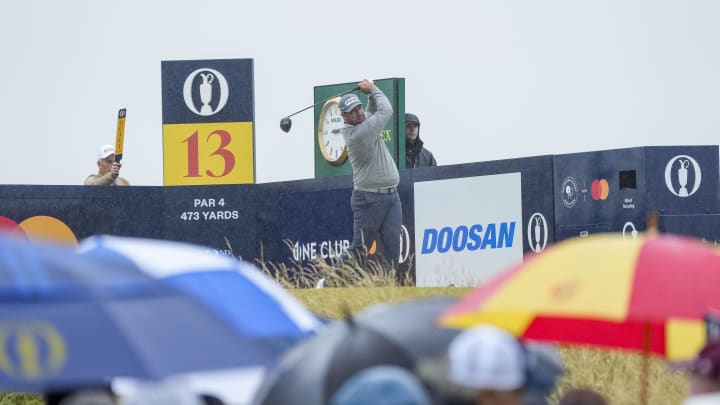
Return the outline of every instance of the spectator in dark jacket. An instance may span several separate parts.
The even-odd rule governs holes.
[[[406,167],[409,168],[424,167],[437,166],[437,163],[432,153],[428,149],[424,148],[423,143],[419,136],[420,124],[419,118],[415,114],[407,113],[405,114],[406,136]]]

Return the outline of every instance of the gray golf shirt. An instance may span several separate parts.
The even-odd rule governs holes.
[[[353,183],[356,188],[365,189],[396,187],[399,183],[400,178],[398,170],[392,157],[383,140],[381,133],[393,113],[393,109],[389,101],[382,91],[375,87],[369,94],[369,101],[365,121],[357,125],[344,125],[343,134],[348,150],[348,157],[353,170]]]

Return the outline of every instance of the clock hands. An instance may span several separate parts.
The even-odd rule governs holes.
[[[342,132],[343,130],[343,128],[336,128],[334,129],[328,130],[324,130],[323,133],[326,134],[330,133],[331,134],[336,135]]]

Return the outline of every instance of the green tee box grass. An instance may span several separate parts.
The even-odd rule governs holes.
[[[408,287],[390,287],[365,287],[343,288],[301,289],[292,289],[291,292],[309,309],[320,316],[332,319],[342,319],[346,308],[351,314],[375,304],[404,301],[434,296],[448,296],[459,297],[470,292],[469,288],[430,288]]]

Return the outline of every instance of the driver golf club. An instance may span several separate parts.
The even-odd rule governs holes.
[[[300,113],[316,106],[336,97],[342,96],[351,92],[359,89],[359,87],[354,87],[350,89],[336,95],[327,98],[319,102],[306,107],[285,117],[280,120],[280,127],[283,131],[287,133],[290,131],[292,123],[290,117]]]

